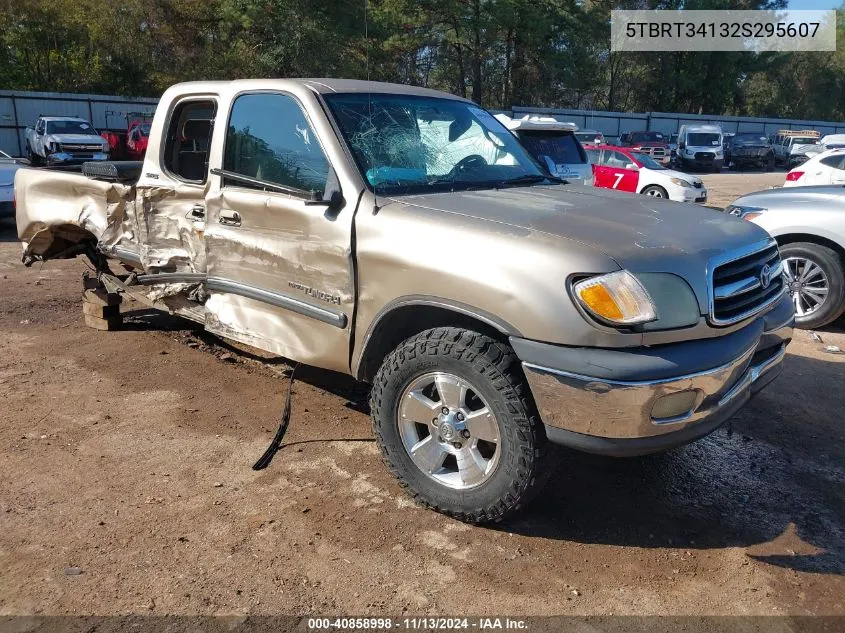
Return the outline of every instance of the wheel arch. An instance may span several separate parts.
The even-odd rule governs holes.
[[[666,195],[669,199],[668,189],[664,186],[658,183],[651,182],[647,184],[640,188],[639,194],[643,194],[647,188],[658,188],[662,190]]]
[[[394,300],[383,308],[374,318],[362,340],[360,353],[353,358],[352,369],[355,377],[366,382],[371,382],[385,358],[401,342],[426,330],[437,327],[459,327],[475,331],[507,344],[509,336],[521,336],[515,327],[498,317],[487,312],[459,302],[426,296],[411,296]]]
[[[845,246],[829,238],[815,234],[796,232],[783,233],[785,234],[775,235],[774,237],[780,247],[790,244],[803,242],[815,244],[829,248],[838,254],[841,260],[845,265]]]

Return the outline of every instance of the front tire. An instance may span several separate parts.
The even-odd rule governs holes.
[[[27,143],[27,157],[30,161],[30,165],[34,167],[40,166],[40,157],[34,152],[32,150],[31,146]]]
[[[641,192],[641,194],[652,197],[669,199],[668,193],[664,187],[657,185],[651,185],[644,188]]]
[[[795,307],[796,327],[803,329],[816,329],[829,324],[841,316],[845,307],[845,272],[843,272],[843,261],[839,254],[831,249],[814,243],[797,242],[784,245],[780,249],[784,270],[784,280]]]
[[[517,358],[508,346],[482,334],[459,328],[435,328],[423,332],[405,341],[387,357],[374,380],[370,401],[374,431],[387,467],[414,498],[425,506],[463,521],[474,523],[497,521],[526,504],[542,487],[550,473],[548,463],[549,445]]]

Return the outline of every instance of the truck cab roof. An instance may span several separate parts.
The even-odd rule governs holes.
[[[578,126],[570,122],[562,122],[550,117],[545,117],[537,115],[526,115],[518,119],[512,118],[504,114],[498,114],[494,117],[504,124],[509,130],[514,131],[534,130],[535,131],[568,131],[573,132],[578,131]]]
[[[247,90],[283,90],[293,85],[306,87],[317,94],[348,93],[401,94],[453,99],[463,101],[470,101],[461,97],[444,93],[437,90],[401,84],[363,80],[328,78],[296,78],[292,79],[241,79],[225,81],[201,81],[185,82],[173,85],[167,92],[215,92]]]

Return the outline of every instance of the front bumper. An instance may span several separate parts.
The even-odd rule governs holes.
[[[791,302],[786,296],[773,310],[740,330],[719,338],[642,348],[609,350],[590,348],[566,348],[512,339],[550,441],[588,452],[614,456],[640,455],[668,449],[697,439],[713,431],[730,417],[757,392],[781,373],[786,344],[791,340],[794,321]]]
[[[97,152],[81,154],[75,154],[67,152],[57,152],[48,154],[46,161],[49,165],[68,165],[79,164],[90,161],[109,161],[109,154],[104,152]]]
[[[707,192],[706,188],[702,186],[701,188],[679,187],[675,188],[675,194],[670,193],[670,199],[686,202],[706,202],[707,198]]]
[[[724,164],[724,158],[710,159],[703,159],[685,156],[681,156],[680,159],[682,166],[689,168],[702,169],[710,170],[711,169],[721,169]]]

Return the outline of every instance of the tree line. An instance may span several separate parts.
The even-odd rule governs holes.
[[[178,81],[248,77],[350,77],[422,85],[462,95],[493,109],[517,105],[625,111],[658,111],[845,120],[845,62],[842,45],[833,53],[737,53],[715,52],[616,53],[610,51],[610,11],[615,8],[710,9],[783,9],[785,0],[374,0],[0,0],[0,88],[159,97],[166,87]],[[845,22],[840,18],[837,28],[839,42],[845,41]]]

